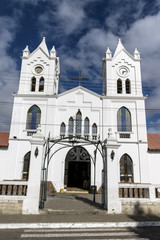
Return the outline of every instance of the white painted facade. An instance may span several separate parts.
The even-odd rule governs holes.
[[[18,92],[14,94],[14,101],[8,150],[0,150],[1,167],[0,170],[0,180],[21,180],[23,177],[24,156],[30,151],[33,156],[32,143],[36,129],[27,129],[27,118],[28,110],[34,105],[38,106],[41,112],[40,125],[41,135],[44,140],[35,144],[42,151],[38,158],[40,162],[40,168],[44,158],[44,149],[42,142],[48,138],[49,134],[51,139],[56,139],[60,138],[60,127],[62,123],[65,123],[66,128],[64,136],[68,136],[69,127],[68,122],[71,116],[75,122],[77,112],[81,111],[82,121],[81,137],[84,137],[84,119],[89,118],[89,130],[88,137],[91,141],[95,137],[103,141],[108,138],[108,152],[107,154],[110,168],[108,174],[111,189],[117,186],[120,181],[120,159],[126,153],[132,161],[133,169],[133,183],[152,184],[160,184],[160,177],[159,173],[160,165],[160,153],[148,152],[145,106],[145,101],[146,97],[142,95],[142,86],[140,62],[141,62],[140,55],[136,48],[133,55],[127,52],[119,39],[116,50],[113,56],[108,47],[102,62],[103,94],[99,95],[91,91],[80,86],[65,92],[58,94],[58,89],[60,69],[59,61],[54,46],[49,53],[45,41],[44,37],[42,42],[34,52],[30,53],[28,46],[23,50],[22,62],[19,86]],[[52,181],[55,188],[58,192],[65,187],[65,166],[66,156],[71,147],[57,151],[49,165],[48,181]],[[130,113],[131,127],[128,132],[126,129],[118,129],[117,123],[118,111],[123,107],[128,110],[125,114]],[[103,163],[100,154],[98,154],[96,165],[96,180],[95,184],[99,190],[102,183],[102,175]],[[90,186],[94,185],[94,169],[93,162],[91,159],[90,168]],[[84,147],[93,159],[95,147],[91,145]],[[97,125],[97,135],[92,135],[92,127],[94,123]],[[54,146],[51,154],[60,148],[59,144]],[[42,86],[43,90],[39,91],[40,80],[43,76]],[[115,158],[111,160],[111,153],[114,148]],[[35,77],[36,81],[32,90],[32,78]],[[127,89],[126,83],[127,78],[130,81]],[[40,68],[40,72],[36,72],[36,67]],[[121,83],[118,88],[118,79],[120,79]],[[34,167],[36,173],[36,165],[29,164]],[[110,128],[113,134],[108,134]],[[115,143],[110,145],[110,140]],[[34,178],[32,173],[32,180]]]

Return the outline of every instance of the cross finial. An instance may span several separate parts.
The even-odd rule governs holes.
[[[45,41],[45,34],[43,32],[43,41]]]
[[[72,77],[72,80],[79,80],[79,86],[81,86],[81,81],[84,80],[90,80],[87,78],[83,78],[82,75],[82,71],[79,72],[79,77]]]

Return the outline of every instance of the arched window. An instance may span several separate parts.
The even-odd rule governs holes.
[[[125,154],[121,157],[120,162],[120,181],[123,182],[133,182],[133,164],[132,160],[129,155]]]
[[[66,126],[64,122],[62,122],[60,126],[60,135],[63,136],[65,135],[66,130]]]
[[[76,115],[76,135],[81,135],[82,123],[82,115],[80,109],[79,109]]]
[[[128,109],[124,107],[123,107],[119,109],[117,113],[117,127],[118,131],[123,132],[131,132],[132,130],[131,119],[131,115]]]
[[[32,77],[31,82],[31,90],[33,93],[36,89],[36,78],[34,77]]]
[[[42,76],[39,81],[39,92],[43,92],[44,90],[44,78]]]
[[[92,139],[95,140],[97,139],[97,126],[95,122],[92,126]]]
[[[68,133],[69,135],[73,135],[74,129],[74,122],[73,117],[70,117],[69,120],[68,129]]]
[[[92,133],[93,135],[97,135],[97,126],[95,122],[92,126]]]
[[[29,172],[30,160],[30,156],[31,152],[27,152],[29,153],[25,154],[24,158],[23,169],[22,178],[23,180],[28,181],[29,176]]]
[[[131,92],[130,80],[128,79],[127,78],[125,82],[126,92],[128,94],[132,93]]]
[[[26,129],[33,129],[33,130],[37,129],[37,128],[40,123],[41,116],[41,112],[40,108],[36,105],[32,105],[34,106],[30,107],[29,111],[28,109],[27,118]]]
[[[117,93],[120,94],[122,93],[122,83],[121,79],[118,79],[117,82]]]
[[[84,135],[89,135],[89,124],[90,126],[89,122],[89,118],[87,116],[84,121]]]

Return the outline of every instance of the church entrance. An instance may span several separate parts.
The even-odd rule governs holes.
[[[65,164],[65,179],[64,183],[65,187],[71,187],[83,189],[88,190],[90,189],[90,157],[86,149],[82,147],[78,146],[74,147],[67,153]]]

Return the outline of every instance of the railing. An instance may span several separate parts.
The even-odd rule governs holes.
[[[0,195],[11,196],[26,196],[27,194],[27,187],[28,183],[27,182],[15,181],[4,181],[0,182]]]
[[[119,197],[122,198],[149,198],[149,187],[148,185],[136,184],[119,184]]]
[[[27,130],[27,136],[31,136],[37,132],[37,130]]]
[[[80,134],[82,133],[78,134],[74,134],[76,135],[70,133],[66,134],[61,132],[60,134],[60,138],[63,139],[66,137],[70,137],[68,138],[72,140],[72,138],[73,136],[78,139],[81,137],[83,137],[88,140],[96,141],[99,137],[99,135],[97,134],[84,134],[86,133],[82,134],[84,133]]]
[[[119,134],[120,138],[130,138],[130,134],[126,134],[122,133],[124,134]]]

